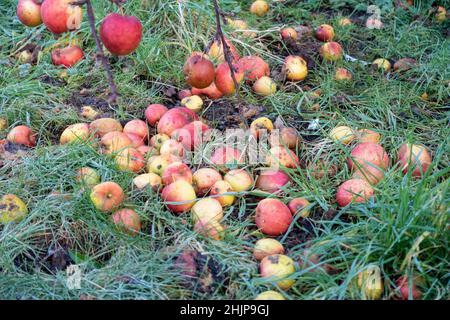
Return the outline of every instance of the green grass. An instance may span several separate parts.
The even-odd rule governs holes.
[[[277,238],[285,244],[287,254],[297,262],[305,248],[321,256],[321,262],[330,264],[339,271],[333,274],[296,267],[294,287],[283,293],[288,299],[358,299],[362,295],[352,284],[358,273],[374,262],[381,267],[384,284],[383,299],[393,299],[396,278],[404,274],[420,275],[423,279],[423,299],[448,299],[449,263],[448,207],[449,203],[449,120],[450,40],[444,34],[450,23],[436,24],[428,11],[432,3],[418,5],[409,12],[400,8],[392,9],[386,1],[382,2],[382,19],[386,26],[383,30],[368,30],[360,25],[343,28],[337,26],[338,16],[360,17],[366,8],[355,1],[338,1],[274,2],[266,18],[256,18],[247,11],[251,1],[224,0],[220,2],[224,10],[248,21],[250,27],[257,31],[257,37],[252,39],[228,32],[242,55],[257,54],[268,60],[272,71],[280,70],[283,57],[270,49],[279,44],[277,30],[286,25],[308,24],[314,27],[325,22],[335,25],[337,39],[348,54],[368,63],[381,56],[395,61],[403,57],[412,57],[418,60],[418,67],[401,75],[374,72],[357,62],[324,63],[315,55],[316,68],[310,70],[306,82],[295,85],[278,83],[278,93],[268,98],[257,97],[247,86],[241,89],[241,96],[246,103],[263,106],[272,121],[279,115],[307,136],[313,133],[321,137],[318,141],[304,143],[299,153],[301,160],[310,161],[320,158],[339,167],[338,174],[317,180],[305,169],[288,171],[293,181],[282,200],[304,195],[312,204],[311,218],[295,222],[287,234]],[[155,192],[135,190],[131,184],[132,174],[116,170],[114,163],[89,145],[59,146],[55,142],[62,130],[69,124],[82,121],[71,97],[88,84],[90,96],[105,100],[108,90],[103,69],[93,59],[95,48],[85,16],[80,31],[62,37],[80,37],[87,58],[70,70],[64,80],[59,78],[62,69],[51,65],[49,47],[59,41],[41,26],[33,29],[23,27],[15,16],[15,0],[5,0],[0,5],[0,117],[7,119],[10,127],[20,124],[30,125],[39,135],[39,145],[23,157],[4,161],[0,171],[0,194],[15,193],[27,203],[30,213],[22,222],[0,227],[0,297],[10,299],[78,299],[84,295],[104,299],[251,299],[264,290],[276,288],[273,283],[258,278],[258,263],[252,258],[251,249],[256,240],[262,237],[254,225],[255,200],[241,195],[233,207],[225,210],[226,237],[222,242],[203,239],[192,231],[189,216],[179,217],[167,211]],[[169,101],[164,92],[168,87],[185,88],[182,71],[185,57],[193,50],[202,50],[214,32],[214,17],[210,1],[190,1],[181,6],[183,17],[176,1],[144,1],[129,1],[124,8],[126,13],[137,15],[141,19],[145,32],[141,45],[131,56],[113,60],[113,70],[121,95],[119,103],[105,110],[121,120],[143,117],[143,111],[148,103]],[[434,159],[432,167],[422,179],[415,179],[391,166],[382,182],[376,186],[376,201],[339,209],[334,200],[336,187],[351,176],[345,162],[351,148],[333,143],[326,138],[329,130],[340,123],[356,128],[373,128],[382,134],[382,144],[393,160],[400,144],[404,142],[422,143],[428,147]],[[75,171],[82,166],[91,166],[99,171],[103,181],[114,180],[124,188],[127,198],[125,206],[137,210],[143,222],[143,232],[135,238],[118,232],[106,215],[96,211],[90,201],[88,192],[75,182]],[[184,249],[195,249],[204,254],[204,280],[212,270],[215,276],[212,286],[193,281],[187,286],[173,261]],[[49,260],[65,251],[84,269],[81,290],[69,290],[66,285],[66,271],[48,270]],[[29,42],[40,45],[44,51],[36,65],[21,65],[15,58],[16,51]],[[336,83],[333,79],[336,66],[343,66],[352,72],[354,80],[346,84]],[[108,1],[95,1],[97,22],[114,8]],[[322,90],[322,95],[313,102],[308,99],[308,88]],[[319,128],[315,133],[303,128],[313,119],[319,120]],[[52,85],[43,79],[61,80],[62,85]],[[419,97],[426,91],[430,98],[425,102]],[[337,209],[332,216],[325,214],[329,209]],[[0,140],[6,136],[6,131],[0,132]],[[320,109],[311,108],[317,102]]]

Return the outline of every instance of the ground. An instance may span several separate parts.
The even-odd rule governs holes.
[[[295,285],[283,294],[287,299],[349,299],[362,297],[353,284],[357,274],[371,264],[380,266],[384,284],[383,299],[395,299],[395,280],[402,275],[420,276],[424,299],[448,299],[448,264],[449,112],[450,56],[449,21],[438,25],[429,10],[439,4],[450,8],[446,1],[414,1],[416,6],[408,6],[402,1],[377,1],[385,27],[381,30],[365,28],[366,6],[358,1],[273,1],[268,16],[259,19],[248,12],[251,1],[220,0],[222,10],[245,20],[257,33],[257,38],[248,38],[226,26],[225,31],[242,55],[259,55],[269,62],[273,77],[277,80],[278,93],[266,98],[257,97],[247,85],[240,89],[244,107],[274,120],[279,116],[300,131],[305,141],[298,153],[303,163],[322,158],[329,167],[336,166],[336,173],[316,180],[307,168],[289,171],[294,183],[286,190],[283,200],[299,196],[307,197],[313,207],[310,218],[297,220],[287,234],[278,238],[284,244],[287,254],[296,261]],[[88,146],[60,146],[57,139],[67,125],[85,120],[79,115],[82,106],[93,106],[103,116],[113,116],[123,121],[142,117],[148,103],[163,103],[171,107],[179,103],[174,92],[186,87],[181,71],[185,58],[193,50],[203,50],[214,33],[214,13],[211,1],[128,1],[123,10],[140,18],[144,28],[144,38],[136,52],[125,58],[109,57],[121,96],[116,105],[106,101],[109,88],[101,65],[95,61],[95,47],[85,15],[81,29],[57,39],[43,27],[24,28],[15,16],[15,0],[5,0],[0,5],[0,117],[7,119],[9,127],[0,132],[0,139],[4,139],[9,128],[19,124],[30,125],[38,134],[38,147],[31,149],[5,143],[0,154],[0,195],[14,193],[28,204],[29,214],[21,223],[0,226],[0,298],[17,299],[252,299],[259,293],[277,287],[258,276],[258,263],[252,258],[251,247],[262,235],[255,228],[254,212],[258,199],[255,195],[242,195],[234,206],[225,211],[226,236],[223,241],[207,240],[193,232],[187,216],[176,216],[166,210],[155,192],[135,190],[131,184],[133,174],[117,170],[113,161]],[[418,180],[392,166],[376,189],[376,201],[339,208],[335,202],[336,187],[352,175],[345,164],[350,148],[330,141],[326,134],[337,125],[375,129],[382,134],[382,144],[393,161],[401,142],[423,143],[431,152],[434,161],[427,175]],[[135,237],[119,232],[105,214],[96,211],[89,200],[89,194],[74,181],[76,170],[87,165],[99,170],[104,181],[114,180],[126,190],[127,205],[138,212],[143,222],[143,231]],[[332,24],[346,54],[365,62],[384,57],[393,62],[405,57],[417,59],[417,67],[408,72],[383,74],[358,61],[322,62],[317,53],[317,40],[309,39],[288,47],[279,40],[280,27],[304,25],[315,27],[323,23]],[[67,70],[52,65],[49,52],[55,43],[75,38],[82,43],[87,57],[75,67]],[[310,68],[307,80],[294,84],[282,81],[279,76],[283,59],[288,54],[306,54]],[[235,96],[210,104],[204,116],[220,128],[238,125]],[[332,266],[331,272],[301,268],[299,262],[305,248],[320,256],[321,263]],[[66,268],[72,264],[80,265],[82,275],[80,289],[68,289]],[[21,64],[15,57],[25,47],[43,49],[32,64]],[[346,67],[353,75],[353,81],[338,84],[333,78],[336,66]],[[116,8],[107,1],[94,1],[97,21]],[[349,27],[338,27],[337,20],[343,16],[351,17],[355,23]],[[318,118],[317,130],[308,130],[308,124]],[[318,89],[322,94],[312,101],[310,93]],[[194,271],[186,267],[186,260],[196,267]],[[248,121],[257,115],[249,111]]]

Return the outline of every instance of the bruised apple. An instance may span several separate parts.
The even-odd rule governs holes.
[[[412,176],[419,177],[424,174],[427,170],[432,161],[431,155],[425,146],[421,145],[407,144],[402,144],[398,151],[398,161],[404,174],[405,174],[410,170],[412,170]]]
[[[139,216],[134,210],[130,209],[122,209],[113,213],[111,217],[114,224],[122,231],[130,234],[135,235],[139,233],[141,229],[141,221]]]
[[[108,212],[112,211],[121,205],[125,197],[124,193],[121,187],[117,183],[110,181],[99,184],[93,187],[90,196],[90,198],[94,206],[100,211],[104,212]]]
[[[370,129],[361,129],[356,132],[357,140],[361,143],[368,142],[379,143],[381,139],[381,135],[377,132]]]
[[[158,190],[158,188],[162,185],[162,181],[161,177],[154,173],[150,172],[151,173],[147,173],[139,175],[133,179],[133,182],[136,187],[136,188],[141,189],[148,187],[149,187],[154,191]]]
[[[349,127],[347,126],[339,126],[335,127],[330,131],[329,136],[333,141],[340,142],[344,144],[348,144],[354,140],[355,138],[355,134],[353,130]]]
[[[0,198],[0,224],[6,224],[12,222],[19,222],[28,214],[28,210],[26,204],[17,196],[13,194],[6,194]]]
[[[71,4],[75,1],[71,0],[45,0],[41,6],[41,14],[42,20],[45,25],[52,33],[56,34],[60,34],[69,31],[75,30],[79,28],[81,24],[82,18],[82,11],[81,6]]]
[[[210,129],[207,125],[200,121],[193,121],[185,126],[172,132],[171,138],[179,142],[183,145],[185,149],[191,151],[202,143],[208,139],[207,133],[208,133]]]
[[[10,130],[10,131],[7,136],[7,140],[12,143],[24,145],[30,147],[34,147],[36,144],[36,134],[28,127],[24,125],[19,125]]]
[[[118,56],[122,56],[130,54],[138,47],[142,37],[142,24],[136,17],[132,16],[123,15],[116,13],[110,13],[102,22],[99,29],[100,38],[107,49],[113,54]]]
[[[163,155],[170,154],[180,158],[184,157],[185,151],[183,144],[173,139],[168,139],[170,140],[167,140],[161,145],[160,150],[160,154]]]
[[[386,72],[390,71],[391,67],[391,64],[387,59],[379,58],[377,59],[376,59],[372,62],[372,66],[377,69],[381,69],[382,71]]]
[[[84,53],[82,49],[78,46],[70,46],[60,49],[56,49],[52,51],[51,56],[52,63],[55,65],[62,65],[68,68],[69,68],[73,66],[81,60],[83,59],[84,55]]]
[[[160,119],[168,110],[168,108],[161,104],[151,104],[146,108],[145,112],[145,116],[147,121],[150,126],[155,126]]]
[[[362,297],[366,300],[376,300],[380,299],[382,295],[384,290],[383,281],[381,275],[381,271],[378,265],[369,265],[366,269],[359,273],[357,280],[358,286],[361,290]]]
[[[417,300],[421,299],[422,295],[422,292],[417,285],[420,280],[417,276],[416,278],[405,276],[404,276],[399,277],[396,281],[396,285],[398,290],[400,294],[400,298],[403,300],[411,300],[409,299]]]
[[[287,79],[291,81],[300,81],[305,79],[308,73],[307,64],[305,60],[302,57],[290,55],[285,58],[283,67],[283,71],[286,76]]]
[[[276,283],[278,287],[284,290],[287,290],[293,286],[296,280],[288,278],[295,272],[294,261],[286,255],[278,254],[270,255],[263,258],[260,264],[259,268],[261,277]]]
[[[193,177],[193,185],[197,195],[202,196],[208,193],[216,182],[223,179],[222,178],[221,174],[217,171],[211,168],[201,168],[194,172]]]
[[[137,149],[144,146],[145,148],[145,143],[144,138],[137,135],[133,133],[126,133],[124,134],[128,136],[127,137],[131,140],[131,146]]]
[[[21,22],[25,25],[29,27],[35,27],[42,24],[41,11],[41,5],[37,3],[33,0],[19,0],[17,6],[17,16]]]
[[[252,187],[253,183],[253,179],[252,177],[246,170],[242,169],[233,169],[235,170],[231,170],[225,174],[224,179],[226,181],[230,184],[234,191],[239,192],[247,191],[248,190]]]
[[[319,40],[325,42],[331,41],[334,37],[335,35],[333,27],[327,24],[321,24],[315,31],[315,37]]]
[[[191,209],[194,204],[196,199],[196,195],[192,185],[184,180],[178,180],[163,188],[161,196],[169,210],[174,213],[180,214],[187,211]]]
[[[226,96],[234,94],[236,90],[235,84],[232,77],[231,71],[228,64],[224,62],[218,65],[216,69],[216,77],[215,82],[217,89],[221,91]],[[238,85],[243,81],[244,74],[238,65],[234,64],[233,66],[235,79]]]
[[[261,58],[257,56],[247,56],[240,59],[237,63],[240,71],[244,73],[244,79],[250,81],[254,81],[264,76],[269,76],[270,72],[269,65]]]
[[[203,198],[195,203],[191,210],[193,223],[195,223],[200,220],[207,221],[214,220],[220,222],[223,218],[223,211],[222,206],[219,201],[213,198]]]
[[[166,167],[172,163],[178,162],[182,161],[177,157],[171,154],[166,154],[164,155],[160,155],[149,158],[147,164],[147,168],[148,172],[151,172],[156,174],[161,175]]]
[[[297,155],[292,151],[283,146],[275,146],[270,149],[266,158],[266,162],[268,166],[272,167],[283,166],[287,168],[295,168],[299,166],[299,159]]]
[[[285,252],[283,245],[278,241],[274,239],[268,238],[262,238],[264,239],[259,239],[255,244],[253,251],[253,255],[256,260],[260,261],[267,256],[277,254],[284,254]]]
[[[351,179],[346,181],[339,186],[337,190],[336,196],[336,200],[339,206],[344,207],[353,202],[358,203],[362,203],[367,201],[374,196],[374,190],[368,182],[362,179]]]
[[[321,55],[324,60],[333,61],[341,60],[343,56],[343,52],[342,48],[340,44],[336,42],[328,42],[324,44],[323,44],[320,49],[319,51]]]
[[[256,208],[256,214],[255,218],[257,227],[261,232],[270,236],[278,236],[285,233],[288,229],[293,219],[291,213],[289,209],[284,203],[277,199],[265,199],[259,202]]]
[[[215,76],[215,72],[213,63],[209,59],[205,58],[202,54],[196,54],[189,56],[184,65],[183,71],[186,78],[186,82],[193,87],[201,89],[208,87],[214,80]]]
[[[220,202],[223,207],[230,206],[234,203],[235,199],[234,191],[232,187],[228,182],[223,180],[220,180],[215,182],[213,186],[211,188],[210,195]]]
[[[116,120],[112,118],[100,118],[90,123],[90,128],[91,132],[95,133],[97,136],[102,137],[106,134],[110,132],[117,131],[121,131],[124,129],[123,128],[119,121]]]
[[[296,129],[291,127],[284,127],[276,131],[275,129],[270,136],[270,140],[271,146],[275,147],[276,146],[287,147],[290,149],[295,149],[299,146],[302,141],[302,140]]]
[[[307,199],[303,198],[293,198],[288,204],[288,206],[293,216],[299,213],[300,213],[300,217],[305,218],[307,218],[310,214],[310,210],[306,209],[310,204],[310,203]]]
[[[279,193],[281,190],[281,188],[288,184],[291,181],[289,176],[281,170],[273,170],[269,169],[263,171],[259,176],[256,181],[256,187],[261,190],[266,192],[273,193]]]
[[[277,92],[277,86],[275,82],[270,77],[264,76],[260,78],[253,84],[253,90],[258,94],[264,96],[269,96]]]
[[[192,184],[193,176],[191,171],[189,167],[185,164],[181,162],[176,162],[168,165],[163,171],[161,177],[162,177],[162,181],[164,185],[168,185],[174,182],[179,180],[183,180],[189,183],[190,184]]]
[[[208,87],[201,89],[193,87],[191,91],[192,93],[192,95],[203,95],[208,97],[209,99],[214,100],[220,99],[223,95],[223,94],[217,87],[214,81]]]
[[[274,127],[272,122],[269,118],[265,117],[259,117],[252,122],[250,126],[250,133],[257,139],[261,137],[265,134],[269,134],[273,129]]]
[[[126,148],[119,151],[115,157],[116,164],[120,170],[127,171],[138,172],[143,169],[145,165],[145,161],[144,157],[137,149],[130,147],[131,148]]]
[[[77,123],[71,125],[64,130],[60,137],[60,144],[64,144],[76,142],[83,142],[87,141],[90,136],[90,134],[89,125],[85,123]]]
[[[192,95],[188,97],[187,97],[182,100],[180,104],[190,110],[197,113],[201,111],[203,106],[203,100],[197,95]]]

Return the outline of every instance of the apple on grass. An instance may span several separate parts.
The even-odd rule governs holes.
[[[279,200],[273,198],[269,198],[263,200],[259,202],[256,208],[256,214],[255,218],[257,227],[261,232],[270,236],[278,236],[285,233],[288,229],[293,220],[291,212],[287,206]]]
[[[93,204],[99,211],[106,212],[110,212],[114,210],[120,206],[125,198],[125,195],[122,188],[116,183],[111,181],[107,181],[99,184],[93,187],[90,194],[90,198]]]
[[[215,182],[211,189],[210,194],[213,197],[220,202],[223,207],[230,206],[234,203],[235,199],[235,195],[234,194],[235,192],[231,186],[228,182],[223,180],[220,180]]]
[[[264,257],[260,263],[259,269],[261,277],[265,278],[269,281],[274,282],[279,288],[283,290],[287,290],[293,286],[296,280],[289,278],[295,271],[295,265],[293,260],[287,256],[282,254],[275,254]]]
[[[12,222],[19,222],[28,214],[28,210],[26,204],[17,196],[13,194],[5,194],[0,199],[0,224],[6,224]]]
[[[130,209],[122,209],[113,213],[111,217],[114,224],[122,231],[130,234],[131,235],[135,235],[139,233],[141,229],[141,221],[139,216],[134,210]]]
[[[169,210],[174,213],[179,214],[190,210],[193,206],[195,204],[196,196],[195,192],[191,184],[184,180],[177,180],[167,186],[162,190],[161,197],[164,202]]]
[[[70,46],[60,49],[56,49],[52,51],[51,56],[52,63],[55,65],[62,65],[68,68],[72,67],[84,58],[84,53],[82,49],[78,46],[74,45],[75,46]]]
[[[194,223],[198,222],[200,220],[205,221],[209,221],[214,220],[220,222],[223,218],[223,211],[222,206],[219,201],[213,198],[203,198],[196,202],[191,209],[192,219]]]
[[[36,144],[36,134],[28,127],[24,125],[19,125],[10,130],[10,131],[7,136],[7,140],[12,143],[24,145],[28,147],[34,147]]]
[[[123,128],[119,121],[115,119],[111,118],[100,118],[96,120],[95,120],[90,123],[90,129],[92,133],[101,138],[102,137],[109,132],[118,131],[122,132]]]
[[[193,177],[193,185],[197,195],[202,196],[208,193],[216,182],[222,180],[222,176],[217,170],[210,168],[201,168],[194,172]]]
[[[29,27],[35,27],[42,24],[41,11],[41,5],[37,3],[33,0],[19,0],[17,6],[17,16],[21,22],[25,25]]]
[[[168,111],[167,107],[161,104],[151,104],[146,108],[145,112],[145,116],[147,121],[149,125],[154,127],[158,122],[163,115]]]
[[[90,131],[89,126],[87,123],[77,123],[69,126],[63,131],[60,137],[60,144],[64,144],[78,142],[85,142],[89,139],[90,135]]]
[[[260,261],[267,256],[277,254],[284,254],[285,250],[282,244],[278,241],[274,239],[268,238],[262,238],[264,239],[259,239],[255,244],[253,251],[253,255],[256,260]]]

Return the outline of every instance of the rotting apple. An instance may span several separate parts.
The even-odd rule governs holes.
[[[333,141],[338,142],[339,142],[346,145],[353,141],[356,137],[354,132],[350,127],[346,126],[336,126],[330,131],[329,136]]]
[[[286,300],[286,299],[283,295],[278,292],[271,290],[267,290],[257,295],[254,300]]]
[[[227,63],[220,63],[216,69],[216,77],[215,82],[217,89],[227,96],[234,94],[236,90],[236,87],[232,77],[231,71]],[[234,64],[233,66],[235,79],[238,85],[242,82],[244,78],[244,74],[238,65]]]
[[[255,81],[264,76],[269,76],[270,72],[269,65],[261,58],[257,56],[245,56],[240,59],[237,63],[239,70],[244,73],[244,79],[250,81]]]
[[[41,11],[41,5],[37,3],[33,0],[19,0],[17,6],[17,16],[23,25],[30,27],[35,27],[42,24]]]
[[[141,174],[137,176],[133,179],[133,182],[137,189],[143,189],[147,187],[150,187],[153,191],[157,191],[158,189],[162,184],[162,180],[160,176],[154,173],[150,172],[150,173]]]
[[[60,144],[64,144],[78,142],[87,142],[90,137],[90,132],[89,125],[86,123],[78,123],[70,125],[62,132],[62,133],[60,137]]]
[[[326,42],[332,41],[335,35],[333,27],[327,24],[323,24],[316,28],[315,32],[315,36],[319,41]]]
[[[286,27],[288,28],[284,28],[280,31],[281,37],[284,40],[296,40],[298,35],[295,29],[291,27]]]
[[[145,138],[144,138],[132,133],[126,133],[124,134],[128,136],[127,137],[131,140],[131,146],[137,149],[140,147],[145,146]]]
[[[142,145],[136,148],[144,157],[144,158],[148,159],[149,157],[159,155],[159,151],[157,150],[153,147],[145,145]]]
[[[253,2],[250,7],[250,12],[260,17],[266,15],[269,10],[269,5],[266,1],[262,0],[257,0]]]
[[[51,56],[52,63],[55,65],[62,65],[68,68],[72,67],[84,58],[84,53],[82,49],[78,46],[70,46],[60,49],[59,48],[52,51]]]
[[[435,18],[438,23],[443,23],[447,18],[447,13],[446,9],[442,6],[438,6],[436,10]]]
[[[193,111],[197,113],[201,111],[203,106],[203,101],[200,96],[196,95],[192,95],[183,99],[180,104],[184,107],[188,108],[188,109]]]
[[[290,288],[294,285],[295,281],[294,279],[289,278],[295,271],[294,261],[286,255],[278,254],[270,255],[263,258],[260,264],[259,268],[261,277],[275,282],[278,287],[284,290],[288,290]]]
[[[120,206],[125,198],[125,195],[122,189],[117,183],[110,181],[98,184],[91,189],[90,198],[94,206],[100,211],[105,212],[109,212],[114,210]]]
[[[133,16],[129,16],[116,13],[110,13],[105,17],[100,26],[99,32],[102,42],[111,53],[118,56],[122,56],[130,54],[138,47],[142,37],[142,25],[139,19]]]
[[[366,181],[362,179],[351,179],[346,181],[339,186],[337,190],[336,197],[337,202],[340,207],[344,207],[348,205],[353,202],[356,203],[362,203],[367,201],[374,196],[374,190],[370,184]]]
[[[6,139],[10,142],[27,146],[28,147],[34,147],[36,144],[36,134],[28,127],[24,125],[19,125],[10,130],[8,134]]]
[[[404,58],[400,59],[394,63],[393,70],[396,72],[402,72],[407,71],[413,68],[417,65],[417,61],[415,59],[411,58]]]
[[[100,183],[100,177],[97,171],[94,169],[90,167],[81,167],[77,172],[76,177],[76,181],[90,188]]]
[[[191,90],[189,89],[183,89],[178,92],[177,96],[179,100],[183,100],[183,99],[192,95],[193,94]],[[204,90],[202,89],[196,89],[199,91]],[[209,88],[214,82],[208,87],[206,88]],[[198,95],[201,93],[194,93]],[[204,89],[206,89],[205,87]]]
[[[290,149],[295,149],[300,146],[302,140],[296,129],[291,127],[283,127],[282,129],[276,130],[271,133],[270,139],[270,143],[272,147],[279,146],[283,147],[287,147]]]
[[[211,189],[216,182],[222,180],[222,176],[217,170],[210,168],[201,168],[194,172],[193,177],[193,185],[197,195],[200,196],[206,195]]]
[[[167,154],[171,154],[180,158],[182,158],[185,154],[185,150],[183,144],[173,139],[168,139],[170,140],[167,140],[161,145],[160,150],[160,154],[163,155]]]
[[[376,265],[370,265],[364,270],[358,274],[358,278],[357,280],[358,286],[361,290],[362,297],[366,300],[376,300],[380,299],[382,295],[384,290],[383,281],[381,276],[381,272],[380,268]]]
[[[194,204],[196,199],[196,195],[194,190],[191,184],[184,180],[178,180],[163,188],[161,196],[167,207],[172,213],[180,214],[187,211],[191,209]]]
[[[75,30],[79,28],[81,24],[82,18],[82,10],[81,6],[73,4],[74,0],[45,0],[41,6],[41,16],[42,20],[45,25],[52,33],[56,34],[60,34],[69,31]]]
[[[284,171],[278,170],[269,169],[261,172],[259,176],[256,181],[256,188],[266,192],[273,193],[279,193],[284,186],[288,184],[291,180],[289,176]]]
[[[277,254],[284,254],[285,250],[282,244],[278,241],[274,239],[268,238],[262,238],[264,239],[259,239],[255,244],[253,251],[253,256],[257,261],[261,261],[263,259],[267,256]]]
[[[397,290],[398,290],[400,294],[400,298],[403,300],[409,300],[412,298],[413,300],[417,300],[421,299],[422,295],[422,292],[419,288],[417,284],[417,283],[421,281],[417,281],[417,277],[412,279],[406,275],[398,278],[396,281]]]
[[[196,120],[195,113],[186,108],[182,107],[178,107],[169,110],[163,114],[158,123],[157,128],[158,133],[163,134],[170,136],[174,130],[181,128],[191,122]]]
[[[208,139],[208,133],[210,129],[207,125],[200,121],[193,121],[185,126],[172,132],[171,138],[179,142],[183,145],[186,150],[191,151],[202,143]]]
[[[190,55],[184,65],[183,71],[186,78],[186,82],[193,87],[199,88],[200,89],[208,87],[214,80],[215,76],[215,71],[213,63],[202,55],[200,54]]]
[[[145,112],[145,116],[147,121],[150,126],[155,126],[163,115],[168,111],[167,107],[161,104],[151,104],[146,108]]]
[[[283,68],[283,72],[288,80],[293,81],[300,81],[305,79],[308,73],[307,62],[302,58],[303,57],[290,55],[285,58]]]
[[[264,96],[269,96],[277,92],[277,86],[275,82],[270,77],[264,76],[255,81],[253,85],[253,90],[258,94]]]
[[[232,187],[228,182],[223,180],[220,180],[215,182],[213,186],[211,188],[210,195],[220,202],[223,207],[230,206],[234,203],[235,199],[235,195],[234,194],[235,192]]]
[[[330,61],[334,61],[341,60],[343,56],[343,50],[340,44],[336,42],[328,42],[324,44],[323,44],[319,50],[320,54],[324,60]]]
[[[131,171],[136,173],[142,170],[145,166],[145,160],[143,155],[135,148],[130,147],[118,151],[115,157],[115,161],[119,169],[125,171]]]
[[[0,199],[0,224],[6,224],[12,222],[19,222],[28,214],[28,210],[26,204],[17,196],[13,194],[5,194]]]
[[[130,234],[135,235],[139,233],[141,229],[141,221],[139,216],[134,210],[130,209],[122,209],[113,213],[111,217],[115,225],[122,231]]]
[[[117,131],[123,131],[123,128],[119,121],[116,120],[112,118],[100,118],[90,123],[90,128],[91,132],[96,134],[97,136],[102,137],[106,134],[110,132]]]
[[[381,58],[376,58],[372,63],[372,67],[378,69],[380,69],[385,72],[389,72],[391,68],[391,64],[387,59]]]
[[[220,222],[223,218],[223,211],[222,206],[219,201],[213,198],[203,198],[196,202],[193,206],[191,210],[192,217],[192,221],[195,223],[200,220],[205,221],[216,220],[214,221]]]
[[[308,207],[310,206],[310,202],[307,199],[300,197],[292,199],[288,204],[288,207],[294,217],[296,214],[300,214],[300,217],[305,218],[309,217],[310,213],[310,209]]]
[[[171,154],[167,154],[163,155],[160,155],[149,158],[147,162],[147,168],[148,172],[151,172],[156,174],[161,175],[164,170],[169,164],[182,161],[181,160],[181,159]]]
[[[287,149],[287,147],[281,146],[273,146],[269,151],[266,157],[266,162],[268,166],[272,167],[283,166],[287,168],[295,168],[299,166],[299,159],[297,155],[291,150]]]
[[[336,70],[334,79],[338,81],[351,81],[353,77],[351,73],[347,69],[343,68],[337,68]]]
[[[272,122],[269,118],[265,117],[260,117],[252,121],[252,122],[250,126],[250,133],[257,139],[261,138],[265,133],[267,135],[271,133],[274,128],[274,126]]]
[[[357,138],[358,142],[362,143],[367,142],[379,143],[381,140],[381,135],[377,132],[373,130],[369,129],[359,129],[356,133]]]
[[[285,233],[288,229],[293,220],[291,212],[287,206],[284,203],[277,199],[271,198],[267,198],[259,202],[256,208],[256,213],[255,217],[256,225],[261,232],[270,236],[278,236]]]
[[[252,187],[254,182],[252,176],[246,170],[242,169],[234,169],[229,171],[225,174],[224,179],[226,181],[230,184],[234,191],[239,192],[243,192],[248,190]]]
[[[364,179],[373,184],[377,184],[384,176],[384,171],[389,167],[389,156],[381,145],[371,142],[359,143],[354,147],[347,161],[349,169],[354,172],[353,177]]]
[[[400,164],[402,172],[405,174],[412,169],[412,176],[419,177],[426,173],[432,161],[432,157],[426,147],[422,145],[405,143],[401,145],[398,151],[398,163]]]
[[[191,170],[185,163],[180,162],[176,162],[168,165],[163,171],[161,177],[162,177],[162,181],[164,185],[168,185],[174,182],[179,180],[183,180],[191,184],[193,180],[193,176]]]

